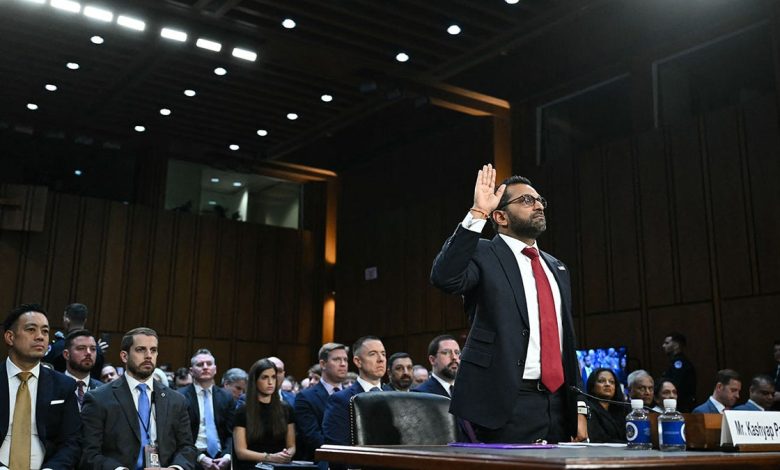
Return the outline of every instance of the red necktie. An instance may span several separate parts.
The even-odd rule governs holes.
[[[541,358],[541,382],[550,392],[554,393],[562,386],[564,379],[561,356],[557,317],[551,287],[540,261],[538,252],[535,248],[527,247],[521,252],[531,259],[533,273],[538,297]]]

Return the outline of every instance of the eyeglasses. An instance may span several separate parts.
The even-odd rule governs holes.
[[[462,351],[458,350],[454,350],[446,349],[447,350],[442,350],[438,351],[438,354],[440,354],[444,356],[456,356],[460,357]]]
[[[535,197],[529,194],[524,194],[513,199],[498,207],[499,210],[511,204],[516,203],[520,203],[524,207],[533,207],[537,201],[541,204],[544,209],[548,208],[547,207],[547,202],[545,198],[540,196],[539,197]]]

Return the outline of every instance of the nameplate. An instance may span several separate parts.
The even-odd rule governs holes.
[[[721,445],[732,445],[736,446],[744,444],[780,444],[780,412],[742,411],[726,410],[723,415],[723,420],[721,428]]]

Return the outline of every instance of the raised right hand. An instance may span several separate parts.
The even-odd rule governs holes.
[[[494,210],[498,207],[499,202],[505,190],[505,185],[502,184],[497,190],[495,188],[496,172],[491,163],[483,166],[478,173],[475,186],[473,207],[489,215]]]

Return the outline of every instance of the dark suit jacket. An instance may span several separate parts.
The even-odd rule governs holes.
[[[740,405],[733,408],[733,410],[750,411],[763,411],[757,407],[753,402],[749,401],[748,401],[743,404]]]
[[[708,397],[708,399],[705,402],[693,409],[692,413],[718,414],[720,414],[718,410]]]
[[[446,242],[434,261],[431,277],[432,284],[446,292],[464,296],[465,305],[472,306],[472,312],[467,312],[473,319],[470,331],[462,352],[458,379],[451,406],[451,412],[457,416],[489,429],[497,429],[505,425],[512,413],[518,393],[527,354],[529,335],[528,313],[520,271],[515,256],[504,240],[499,235],[490,240],[481,239],[480,234],[466,229],[459,223],[456,231]],[[545,262],[555,278],[561,294],[562,335],[566,426],[571,435],[577,435],[576,395],[567,386],[581,384],[580,371],[576,356],[569,271],[564,264],[547,253],[540,251],[541,259]],[[492,386],[498,379],[501,385]]]
[[[112,470],[118,467],[134,468],[140,451],[141,433],[137,411],[125,377],[119,379],[95,390],[87,393],[81,415],[83,423],[83,451],[81,459],[81,469]],[[195,469],[196,450],[193,444],[186,398],[172,389],[155,382],[153,394],[156,422],[157,437],[161,463],[163,467],[178,465],[187,470]]]
[[[318,382],[315,386],[305,390],[298,394],[295,401],[294,415],[298,437],[296,453],[296,460],[314,460],[314,450],[322,446],[324,442],[323,431],[322,427],[324,415],[329,396],[323,384]]]
[[[325,444],[351,445],[349,410],[350,399],[357,394],[365,392],[359,382],[355,381],[355,383],[350,387],[333,394],[328,399],[323,419],[322,429]]]
[[[80,454],[81,423],[75,393],[75,382],[65,375],[41,366],[38,381],[36,404],[36,426],[39,438],[44,445],[45,453],[42,468],[63,469],[72,469],[77,465]],[[0,409],[0,442],[5,439],[8,430],[9,412],[9,390],[6,361],[2,360],[0,364],[0,403],[4,404]]]
[[[228,391],[215,385],[213,388],[213,413],[223,455],[232,453],[232,438],[234,418],[236,409],[232,394]],[[196,442],[199,430],[200,416],[198,402],[194,385],[191,384],[182,389],[177,390],[187,398],[190,424],[192,432],[192,442]]]
[[[445,397],[450,398],[449,394],[444,388],[441,383],[431,376],[429,379],[421,384],[416,388],[411,391],[415,392],[430,393],[440,395]]]
[[[293,410],[295,406],[296,395],[294,393],[287,391],[281,390],[281,396],[282,400],[288,403]]]

